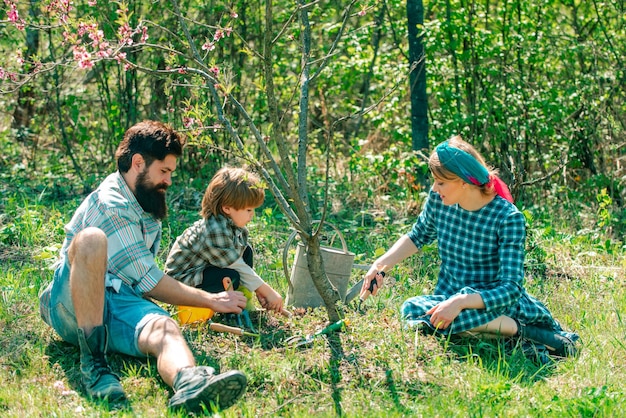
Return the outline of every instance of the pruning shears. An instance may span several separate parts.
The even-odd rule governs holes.
[[[377,279],[380,275],[381,281],[386,275],[387,265],[383,265],[377,272],[374,278],[370,282],[369,288],[361,292],[359,298],[359,302],[357,308],[360,312],[362,303],[369,297],[374,290],[374,285],[378,286],[378,281]]]

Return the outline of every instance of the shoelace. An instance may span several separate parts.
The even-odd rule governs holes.
[[[117,379],[117,376],[111,372],[110,366],[108,364],[103,354],[102,356],[100,356],[94,357],[93,366],[93,370],[99,375],[106,374],[110,374],[116,377]]]

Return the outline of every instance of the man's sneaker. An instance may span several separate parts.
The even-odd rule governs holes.
[[[175,393],[169,401],[169,409],[184,409],[188,412],[201,412],[203,404],[209,411],[223,410],[232,406],[245,392],[247,380],[244,374],[236,369],[217,375],[212,367],[197,366],[182,369],[176,375],[173,386]]]
[[[110,401],[116,401],[125,399],[126,395],[119,381],[119,377],[112,372],[105,357],[108,341],[108,334],[106,326],[99,326],[94,328],[88,337],[85,336],[83,329],[78,328],[78,338],[80,350],[80,367],[83,383],[89,397],[99,399],[106,399]]]

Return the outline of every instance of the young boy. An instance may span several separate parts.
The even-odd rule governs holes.
[[[183,283],[214,293],[232,289],[238,289],[240,285],[255,293],[262,307],[279,313],[283,312],[283,300],[280,294],[268,285],[253,269],[253,250],[248,244],[248,231],[246,226],[253,218],[255,209],[263,203],[265,195],[258,176],[242,168],[225,167],[219,170],[211,180],[203,196],[201,212],[202,218],[186,229],[176,240],[166,260],[165,272]]]

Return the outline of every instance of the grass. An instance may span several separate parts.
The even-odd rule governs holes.
[[[400,417],[405,416],[444,417],[454,416],[491,417],[602,417],[625,416],[626,406],[623,384],[626,379],[626,256],[623,243],[613,242],[593,230],[580,234],[535,228],[534,248],[529,254],[527,290],[545,303],[566,329],[578,331],[583,342],[579,357],[556,363],[553,367],[539,367],[503,343],[478,340],[447,341],[419,334],[400,325],[397,309],[406,297],[430,291],[437,273],[436,247],[430,247],[392,271],[399,283],[367,301],[365,312],[357,312],[353,303],[345,307],[346,317],[352,322],[347,331],[316,339],[309,349],[296,349],[283,344],[288,336],[310,334],[326,324],[323,310],[298,310],[291,320],[262,312],[253,315],[262,337],[244,337],[214,333],[205,326],[184,329],[186,336],[199,362],[220,370],[241,369],[249,378],[248,392],[238,404],[221,414],[225,417],[294,416]],[[70,217],[80,198],[55,205],[17,195],[1,197],[0,240],[0,415],[10,417],[37,416],[177,416],[166,409],[171,390],[160,380],[154,362],[112,354],[109,358],[130,398],[128,403],[117,407],[87,400],[80,385],[78,349],[61,341],[50,328],[39,319],[37,293],[53,276],[49,268],[62,240],[62,226]],[[285,296],[288,286],[282,270],[282,247],[290,231],[272,210],[259,211],[251,229],[257,253],[256,265],[262,277]],[[345,221],[341,224],[350,249],[357,254],[357,262],[367,262],[411,225],[412,219],[396,219],[393,225],[378,219],[367,225]],[[195,211],[174,205],[170,219],[165,226],[162,256],[178,233],[196,217]]]

